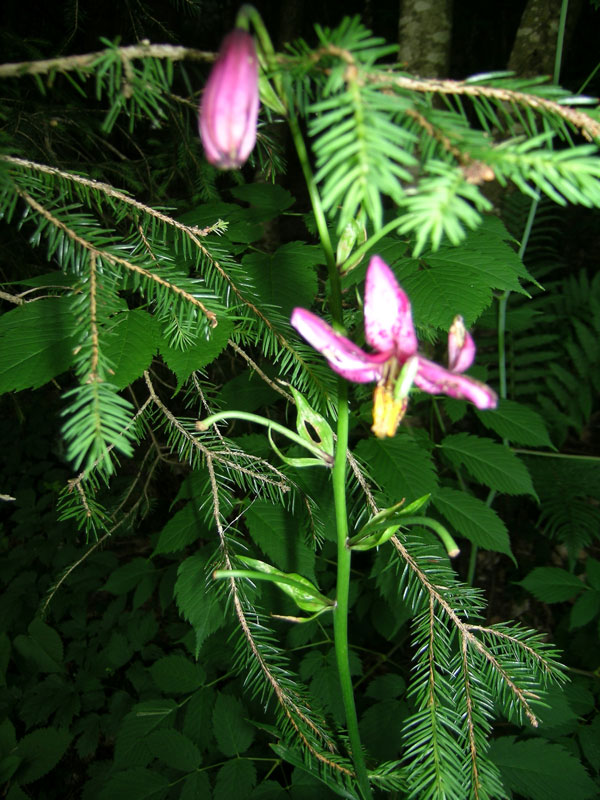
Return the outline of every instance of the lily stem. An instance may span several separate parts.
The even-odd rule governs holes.
[[[338,418],[336,454],[332,476],[337,532],[337,575],[336,606],[334,610],[334,641],[338,671],[353,762],[355,766],[357,781],[363,800],[369,800],[372,796],[361,745],[356,708],[349,663],[348,628],[349,592],[351,561],[351,551],[347,545],[348,532],[346,498],[346,456],[348,440],[348,428],[349,416],[347,398],[347,385],[341,379],[338,389]]]
[[[357,784],[363,800],[371,800],[372,796],[361,743],[349,661],[348,628],[349,594],[351,559],[351,550],[347,547],[348,529],[346,498],[346,472],[349,418],[347,384],[341,377],[338,382],[338,403],[337,440],[332,477],[337,537],[337,563],[336,606],[334,610],[334,644],[340,685],[344,707],[352,759],[356,773]],[[288,107],[288,121],[309,194],[319,236],[326,260],[329,280],[329,303],[335,327],[343,331],[341,282],[319,192],[312,171],[307,151],[293,107],[291,102]]]

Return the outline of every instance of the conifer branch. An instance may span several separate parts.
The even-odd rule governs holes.
[[[190,60],[205,62],[211,62],[215,60],[215,53],[197,50],[192,48],[165,44],[152,44],[146,41],[140,44],[102,50],[85,54],[41,60],[7,63],[0,65],[0,78],[15,78],[30,75],[41,75],[56,72],[67,72],[71,71],[86,72],[92,72],[99,61],[108,54],[117,53],[125,64],[133,60],[146,58],[167,59],[171,61]]]
[[[457,613],[443,595],[441,589],[433,584],[419,566],[413,557],[396,536],[392,536],[391,541],[398,552],[430,596],[439,604],[454,625],[461,639],[461,647],[469,645],[476,649],[497,673],[514,695],[533,727],[537,727],[539,723],[529,703],[528,698],[537,699],[537,695],[532,692],[520,689],[501,665],[498,660],[472,632],[469,625],[461,620]],[[479,627],[476,629],[482,631],[487,630]]]
[[[186,301],[200,309],[208,320],[211,327],[215,327],[218,323],[216,314],[208,309],[202,302],[188,292],[182,289],[175,284],[146,269],[108,251],[99,249],[80,236],[35,200],[31,195],[20,188],[16,187],[17,193],[24,199],[26,203],[55,227],[61,230],[71,239],[95,257],[99,256],[114,264],[122,266],[129,270],[157,283],[169,291],[181,297]]]

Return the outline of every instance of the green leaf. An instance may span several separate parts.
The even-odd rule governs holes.
[[[29,795],[25,793],[21,787],[13,783],[10,787],[6,796],[6,800],[30,800]]]
[[[263,500],[257,500],[248,509],[246,513],[246,521],[251,537],[256,544],[282,572],[296,572],[316,583],[314,570],[315,560],[315,554],[304,542],[303,534],[295,517],[281,506],[274,506]]]
[[[406,690],[406,682],[400,675],[390,674],[381,675],[375,678],[369,683],[366,691],[366,695],[382,701],[390,699],[394,699],[404,694]]]
[[[159,659],[150,666],[150,672],[154,681],[159,689],[166,693],[178,694],[194,692],[202,685],[206,677],[205,673],[201,665],[192,663],[189,659],[182,655],[172,654]]]
[[[387,700],[375,703],[361,716],[360,727],[361,738],[369,752],[376,756],[378,760],[391,761],[399,756],[402,745],[404,723],[409,713],[407,705],[399,700]]]
[[[294,204],[295,200],[291,193],[278,184],[268,183],[251,183],[231,188],[229,191],[235,198],[252,206],[252,212],[261,214],[261,219],[269,219],[275,216],[279,217],[283,212]]]
[[[194,503],[188,503],[173,515],[162,530],[155,548],[153,552],[152,557],[162,553],[176,552],[183,549],[197,540],[206,530],[199,513]]]
[[[509,440],[514,444],[536,447],[540,446],[555,449],[549,437],[544,420],[538,413],[524,405],[511,400],[500,399],[498,408],[494,410],[476,411],[477,416],[485,427],[492,430],[500,436]]]
[[[194,772],[186,777],[182,785],[183,787],[179,796],[179,800],[211,800],[212,796],[209,778],[207,772]]]
[[[213,361],[224,349],[231,334],[233,325],[230,319],[221,314],[217,327],[211,329],[210,340],[201,340],[194,345],[184,350],[170,347],[164,339],[159,344],[159,350],[167,365],[177,375],[178,387],[196,370],[202,369]]]
[[[537,497],[527,468],[510,449],[487,438],[482,438],[464,433],[446,436],[441,445],[444,454],[455,467],[464,466],[475,480],[497,491],[509,494],[528,494]]]
[[[153,563],[146,558],[137,557],[113,571],[103,587],[103,589],[116,595],[125,594],[138,586],[139,582],[147,576],[155,573],[155,567]]]
[[[586,562],[586,574],[589,585],[596,589],[600,590],[600,561],[588,555]]]
[[[109,379],[119,389],[123,389],[143,374],[144,370],[148,368],[157,349],[160,333],[158,322],[155,317],[143,310],[135,309],[118,315],[111,330],[112,335],[105,338],[103,347],[104,355],[112,365],[114,372]]]
[[[202,759],[200,751],[197,746],[180,731],[173,729],[162,729],[151,732],[146,738],[146,743],[152,755],[160,760],[171,768],[186,772],[190,772],[199,766]]]
[[[489,752],[489,758],[500,770],[504,785],[512,791],[529,800],[587,800],[598,796],[598,789],[581,764],[575,757],[560,746],[540,739],[531,739],[524,741],[518,741],[512,736],[492,740]]]
[[[248,800],[257,780],[256,771],[253,763],[247,759],[234,759],[225,763],[220,769],[217,774],[213,796],[214,800]]]
[[[196,639],[196,649],[195,654],[197,658],[204,640],[211,634],[220,628],[225,622],[225,618],[220,601],[216,592],[207,582],[206,567],[206,558],[202,555],[198,554],[187,559],[180,565],[174,591],[176,602],[181,614],[194,628]]]
[[[263,405],[271,404],[277,397],[275,391],[259,377],[254,370],[245,370],[223,385],[219,392],[219,400],[224,408],[234,408],[239,411],[253,412]]]
[[[501,221],[489,214],[476,229],[468,232],[460,247],[444,244],[434,253],[428,252],[419,257],[402,261],[398,266],[398,274],[404,288],[410,296],[416,321],[420,325],[431,325],[445,330],[449,328],[457,313],[463,316],[468,327],[472,325],[491,302],[493,290],[507,290],[524,293],[519,281],[530,277],[509,241],[511,237]]]
[[[100,800],[162,800],[167,794],[169,787],[169,781],[167,777],[159,773],[143,767],[136,766],[129,769],[111,775],[106,785],[100,792],[99,796]]]
[[[287,318],[295,306],[310,307],[317,293],[318,286],[315,266],[323,263],[323,256],[321,248],[301,242],[290,242],[278,248],[273,254],[256,252],[246,255],[242,260],[243,266],[261,298],[261,304],[280,308],[283,315]]]
[[[433,503],[439,512],[444,516],[459,535],[463,536],[482,548],[505,554],[513,558],[508,533],[504,524],[497,514],[482,501],[475,497],[464,492],[445,487],[439,490],[432,498]]]
[[[584,756],[591,765],[596,771],[600,771],[600,716],[596,715],[589,724],[583,724],[579,726],[578,732],[578,736]]]
[[[538,567],[532,571],[519,583],[539,600],[548,603],[563,602],[569,600],[585,588],[584,584],[574,575],[558,567]]]
[[[63,664],[63,648],[61,639],[57,632],[37,617],[28,626],[28,636],[17,635],[14,640],[14,647],[23,657],[34,663],[41,672],[56,673],[63,672],[65,668]]]
[[[9,717],[5,717],[0,724],[0,756],[6,755],[16,747],[17,742],[15,728]]]
[[[147,765],[152,757],[150,751],[145,742],[145,737],[157,727],[165,725],[172,725],[177,707],[174,700],[158,699],[137,704],[130,712],[125,715],[117,733],[114,752],[114,762],[116,767],[136,766],[143,767]]]
[[[11,643],[7,634],[1,631],[0,636],[0,687],[6,686],[6,673],[10,659],[11,649]]]
[[[18,742],[16,754],[23,761],[15,774],[15,780],[21,784],[27,784],[35,781],[42,777],[55,767],[64,755],[72,740],[72,735],[66,730],[48,727],[39,729],[28,734]]]
[[[54,377],[68,370],[73,362],[73,350],[77,343],[73,333],[74,321],[71,310],[71,300],[67,297],[52,297],[47,299],[27,303],[0,316],[0,393],[42,386]]]
[[[183,733],[187,736],[202,750],[206,750],[214,745],[214,733],[211,725],[207,725],[206,721],[212,719],[215,697],[215,691],[211,688],[203,687],[194,693],[185,704],[185,715],[183,725]]]
[[[600,614],[600,591],[596,590],[590,590],[585,592],[577,598],[571,609],[569,630],[571,630],[586,625]]]
[[[259,581],[263,574],[271,576],[275,584],[290,597],[291,597],[301,610],[312,612],[317,612],[327,609],[332,609],[334,603],[320,593],[311,581],[296,573],[284,573],[271,565],[256,559],[239,556],[239,560],[253,571],[252,578]],[[215,572],[215,577],[223,577],[225,576]],[[230,571],[224,571],[228,575],[233,573]]]
[[[220,750],[224,755],[232,757],[244,753],[251,745],[255,735],[255,730],[245,719],[246,712],[240,701],[235,697],[221,693],[217,697],[212,716],[214,733]]]
[[[369,465],[372,476],[386,493],[391,503],[395,503],[404,498],[409,503],[425,495],[436,491],[438,479],[430,454],[416,443],[409,435],[399,432],[395,438],[383,440],[374,438],[362,440],[356,448],[356,453],[359,458]]]

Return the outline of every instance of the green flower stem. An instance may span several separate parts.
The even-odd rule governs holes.
[[[297,434],[286,427],[278,423],[261,416],[247,412],[232,410],[225,410],[227,411],[218,412],[203,419],[198,423],[199,430],[206,430],[213,424],[221,420],[230,418],[239,419],[255,423],[266,427],[270,430],[277,431],[295,443],[303,447],[312,452],[321,459],[327,460],[328,454],[315,443],[313,443]]]
[[[347,546],[348,530],[346,500],[346,473],[349,413],[347,395],[347,384],[341,377],[338,382],[338,404],[337,443],[332,477],[337,536],[337,557],[336,607],[334,611],[334,643],[340,683],[352,756],[358,785],[363,800],[371,800],[372,796],[361,743],[349,662],[348,631],[348,606],[351,562],[351,551]],[[310,164],[305,144],[291,101],[289,107],[288,121],[307,187],[321,243],[326,259],[330,287],[329,302],[334,323],[338,329],[343,330],[341,282],[322,204]]]
[[[341,281],[336,265],[336,261],[325,215],[316,183],[311,169],[308,155],[305,144],[294,109],[290,103],[288,118],[291,133],[306,183],[319,236],[326,259],[330,289],[329,302],[333,318],[338,327],[343,327],[341,295]]]
[[[402,525],[419,525],[430,528],[438,535],[444,546],[450,558],[456,557],[460,552],[458,545],[445,527],[436,520],[428,517],[423,517],[416,516],[412,517],[402,517],[401,522]]]
[[[349,592],[351,561],[351,551],[347,546],[348,530],[346,500],[346,463],[349,415],[347,399],[347,384],[341,379],[338,389],[338,418],[336,454],[332,475],[337,535],[337,574],[336,607],[334,611],[334,640],[337,664],[353,763],[355,767],[358,785],[364,800],[369,800],[372,796],[359,734],[358,721],[349,663],[348,628]]]

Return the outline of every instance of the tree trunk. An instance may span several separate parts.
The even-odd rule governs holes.
[[[553,75],[559,20],[562,0],[528,0],[522,16],[507,67],[520,76]],[[582,0],[570,0],[567,18],[564,49],[566,50],[570,36],[573,32],[582,4]]]
[[[407,70],[423,77],[444,77],[448,75],[452,17],[452,0],[400,0],[399,34],[400,60],[406,64]]]

